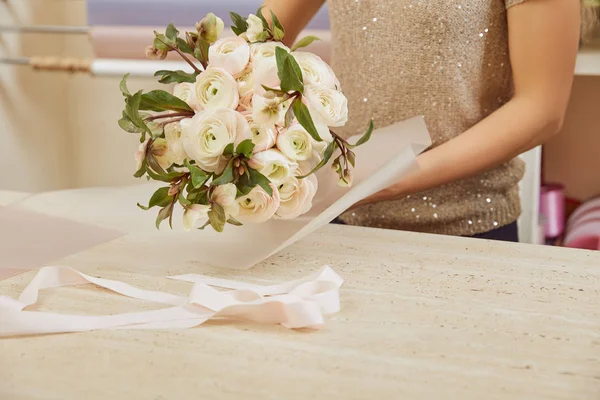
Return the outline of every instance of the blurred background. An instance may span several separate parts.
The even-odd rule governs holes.
[[[228,11],[234,10],[243,15],[254,12],[261,2],[254,0],[221,0],[217,2],[195,0],[0,0],[0,167],[0,191],[37,192],[96,186],[117,186],[139,183],[132,175],[135,167],[132,154],[138,143],[136,137],[128,135],[116,125],[124,103],[118,88],[120,76],[130,68],[139,68],[139,76],[130,79],[131,88],[149,90],[163,86],[144,76],[144,48],[153,39],[152,28],[162,29],[170,22],[174,22],[183,30],[190,27],[208,11],[214,12],[228,22]],[[549,216],[538,217],[545,193],[556,189],[560,191],[565,221],[572,211],[585,202],[600,196],[600,39],[597,43],[581,48],[572,97],[563,131],[542,149],[528,158],[530,177],[522,183],[527,194],[525,213],[532,217],[528,223],[541,229],[529,233],[529,241],[553,243],[563,235],[563,229],[546,237],[544,225]],[[93,71],[76,73],[39,71],[32,68],[30,57],[58,57],[55,61],[70,57],[80,60],[96,60],[91,64],[79,61],[62,62],[86,69],[91,65]],[[318,32],[325,40],[311,49],[328,60],[328,15],[325,6],[307,28]],[[135,63],[123,65],[128,60]]]

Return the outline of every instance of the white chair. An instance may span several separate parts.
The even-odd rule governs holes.
[[[524,177],[519,186],[520,195],[521,199],[522,213],[518,221],[520,242],[532,244],[543,244],[542,231],[540,225],[539,206],[541,179],[541,168],[542,148],[539,146],[519,156],[526,162],[526,169]]]

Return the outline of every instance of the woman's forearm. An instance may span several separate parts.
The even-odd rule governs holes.
[[[457,137],[417,157],[420,170],[399,184],[396,191],[404,193],[412,193],[422,191],[455,181],[467,178],[495,167],[544,142],[560,129],[562,118],[561,112],[545,109],[541,103],[533,99],[515,97],[500,109]]]
[[[263,3],[265,7],[263,13],[270,22],[270,11],[272,10],[285,28],[286,33],[284,43],[289,46],[293,44],[299,34],[306,26],[321,7],[326,0],[265,0]]]

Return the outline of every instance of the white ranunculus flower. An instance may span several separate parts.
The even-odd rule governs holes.
[[[278,75],[277,65],[275,59],[264,59],[254,63],[253,77],[254,81],[254,94],[264,95],[266,91],[262,85],[276,89],[280,88],[281,82]]]
[[[246,32],[247,37],[249,42],[253,43],[258,41],[258,37],[264,30],[263,22],[259,17],[251,13],[247,19],[248,28]]]
[[[184,161],[187,157],[181,138],[182,134],[182,127],[180,122],[174,122],[166,125],[164,129],[165,135],[167,142],[168,146],[168,150],[174,163],[182,165]]]
[[[262,95],[255,93],[252,99],[253,120],[258,123],[271,125],[279,122],[285,117],[285,113],[282,102],[282,99],[273,92],[266,92]]]
[[[283,49],[288,52],[290,52],[290,49],[282,43],[273,41],[271,42],[259,43],[255,43],[250,45],[250,58],[253,63],[256,63],[267,60],[276,61],[276,48],[279,47]]]
[[[206,171],[220,173],[226,164],[226,160],[222,155],[225,148],[230,143],[238,144],[243,140],[252,138],[249,126],[243,115],[236,111],[228,109],[209,109],[197,113],[193,118],[181,120],[181,124],[183,129],[182,140],[184,148],[188,156],[197,163],[199,167]]]
[[[293,219],[309,211],[312,206],[312,202],[318,187],[318,181],[314,174],[302,179],[292,177],[278,186],[278,190],[280,195],[280,206],[276,213],[276,217],[284,219]]]
[[[255,186],[247,195],[239,197],[237,200],[239,205],[239,212],[236,219],[243,223],[260,223],[265,222],[273,217],[278,209],[280,204],[280,199],[278,190],[272,183],[273,196],[269,196],[267,192],[259,186]]]
[[[252,96],[254,92],[254,77],[253,68],[251,63],[241,74],[237,79],[239,96],[242,98]]]
[[[194,103],[197,109],[224,108],[228,108],[234,110],[237,108],[239,102],[238,85],[234,78],[225,69],[214,67],[209,67],[197,76],[194,91]]]
[[[250,48],[247,42],[242,38],[236,36],[220,39],[209,47],[209,67],[219,67],[224,69],[232,75],[236,75],[240,73],[245,69],[249,62],[250,56]]]
[[[216,187],[213,191],[211,196],[211,200],[221,205],[225,212],[227,218],[232,217],[236,217],[239,211],[239,207],[238,203],[236,199],[237,194],[237,190],[236,186],[232,183],[227,183],[229,184],[220,185]]]
[[[339,81],[330,66],[315,54],[308,52],[303,52],[297,51],[292,54],[301,68],[305,85],[306,84],[311,84],[325,87],[331,89],[341,90]]]
[[[193,204],[186,207],[183,216],[183,227],[185,231],[189,231],[193,229],[199,225],[203,225],[208,219],[208,213],[210,209],[209,205]]]
[[[337,127],[344,126],[348,119],[348,110],[347,99],[343,93],[334,89],[329,89],[308,84],[305,88],[305,96],[308,100],[311,113],[314,112],[320,118],[323,123],[329,127]]]
[[[252,135],[252,141],[255,146],[253,150],[254,153],[261,152],[270,148],[274,146],[276,142],[277,136],[277,131],[276,127],[272,124],[259,124],[254,122],[251,112],[244,112],[243,114],[246,118],[249,124]]]
[[[313,146],[312,144],[314,140],[311,136],[298,122],[286,128],[282,128],[277,137],[277,148],[286,156],[292,160],[299,161],[307,160],[313,156]]]
[[[254,154],[249,163],[250,167],[257,170],[266,177],[273,183],[277,185],[285,181],[290,177],[294,175],[299,165],[289,159],[279,151],[275,149],[269,149],[255,154]]]
[[[173,90],[173,95],[187,103],[192,108],[196,109],[197,106],[195,102],[195,98],[194,91],[195,85],[192,83],[183,82],[183,83],[176,84]]]

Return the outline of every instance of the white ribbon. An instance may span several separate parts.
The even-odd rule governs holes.
[[[328,266],[305,278],[276,285],[264,286],[192,274],[170,277],[172,279],[195,283],[187,297],[141,289],[122,282],[88,276],[68,267],[42,267],[17,300],[7,296],[0,296],[0,336],[28,335],[88,331],[102,329],[163,329],[192,328],[214,318],[234,318],[269,324],[280,324],[288,328],[310,328],[317,329],[324,324],[324,315],[335,313],[340,310],[339,289],[343,282],[342,278]],[[24,310],[29,306],[36,304],[39,291],[43,289],[77,285],[91,283],[127,297],[164,304],[171,306],[159,310],[96,316],[74,315]],[[214,287],[233,289],[228,291],[218,291]]]

